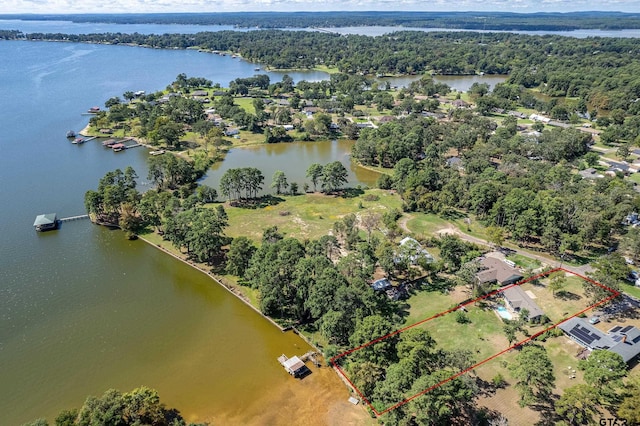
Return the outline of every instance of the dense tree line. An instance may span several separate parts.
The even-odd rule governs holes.
[[[318,65],[334,66],[347,73],[383,74],[390,73],[404,74],[430,72],[445,74],[474,74],[478,72],[493,74],[509,74],[511,83],[529,88],[540,86],[548,95],[579,97],[601,109],[632,108],[633,101],[640,97],[638,47],[632,38],[597,38],[577,39],[554,36],[533,36],[504,33],[477,34],[472,32],[449,33],[402,32],[376,37],[331,34],[317,32],[268,30],[243,32],[227,31],[183,35],[101,34],[76,35],[58,34],[26,34],[29,40],[65,40],[79,42],[99,42],[135,44],[159,48],[177,48],[197,47],[214,50],[238,52],[246,59],[263,63],[273,68],[311,68]]]
[[[231,25],[247,28],[299,28],[365,26],[403,26],[408,27],[507,30],[531,30],[619,29],[639,28],[638,15],[633,13],[607,12],[530,13],[524,14],[504,12],[407,12],[399,11],[319,12],[272,12],[174,13],[113,14],[35,15],[0,15],[7,19],[36,20],[69,20],[73,22],[102,22],[122,24],[142,24],[146,23],[165,24],[218,25]]]
[[[379,185],[386,188],[395,188],[404,198],[406,209],[442,213],[450,209],[462,209],[474,214],[488,225],[503,227],[512,239],[522,244],[538,243],[553,253],[575,252],[591,245],[609,245],[616,234],[623,234],[626,230],[622,223],[625,216],[640,207],[640,199],[630,184],[618,178],[604,178],[592,183],[574,172],[585,161],[590,135],[571,129],[544,130],[538,138],[518,134],[508,119],[491,135],[491,122],[482,117],[470,116],[459,121],[438,123],[429,118],[411,117],[383,125],[376,129],[364,129],[353,149],[353,156],[364,164],[393,168],[393,174],[380,178]],[[443,153],[452,148],[457,150],[461,158],[461,169],[448,164]]]

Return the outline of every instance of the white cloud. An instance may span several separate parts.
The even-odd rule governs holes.
[[[290,11],[373,10],[458,11],[509,11],[520,12],[598,10],[611,10],[627,12],[640,12],[640,0],[433,0],[429,1],[421,0],[270,0],[165,0],[158,1],[142,0],[1,0],[0,13],[86,13],[90,12],[103,13],[152,12],[211,12],[234,11]]]

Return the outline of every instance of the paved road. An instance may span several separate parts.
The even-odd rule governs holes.
[[[518,254],[535,259],[553,268],[562,267],[567,270],[584,276],[589,272],[594,271],[590,264],[575,266],[557,260],[545,254],[545,255],[518,247],[511,245],[505,246]],[[453,224],[449,222],[449,226],[438,231],[441,234],[453,234],[458,236],[463,240],[483,246],[492,247],[493,245],[484,239],[466,234]],[[407,226],[407,222],[411,219],[411,215],[405,215],[398,221],[399,226],[406,232],[411,233]]]

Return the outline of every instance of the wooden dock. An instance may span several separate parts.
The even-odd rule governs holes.
[[[317,367],[319,368],[321,365],[319,361],[316,357],[318,353],[314,351],[309,351],[300,357],[300,358],[303,362],[310,361]]]
[[[63,222],[67,222],[77,220],[88,219],[90,215],[86,214],[84,215],[73,216],[69,217],[57,219],[62,223]]]
[[[278,361],[284,368],[289,374],[297,378],[303,377],[311,373],[309,369],[305,366],[305,361],[310,360],[319,368],[319,364],[315,357],[316,352],[311,351],[299,357],[297,355],[290,358],[283,354],[277,358]]]

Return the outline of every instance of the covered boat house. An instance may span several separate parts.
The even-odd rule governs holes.
[[[298,356],[294,356],[291,358],[289,358],[283,354],[277,359],[288,373],[295,377],[300,377],[306,375],[309,371],[304,363]]]
[[[35,220],[33,225],[38,232],[43,231],[55,229],[58,227],[58,219],[56,213],[50,213],[48,214],[42,214],[37,216]]]

